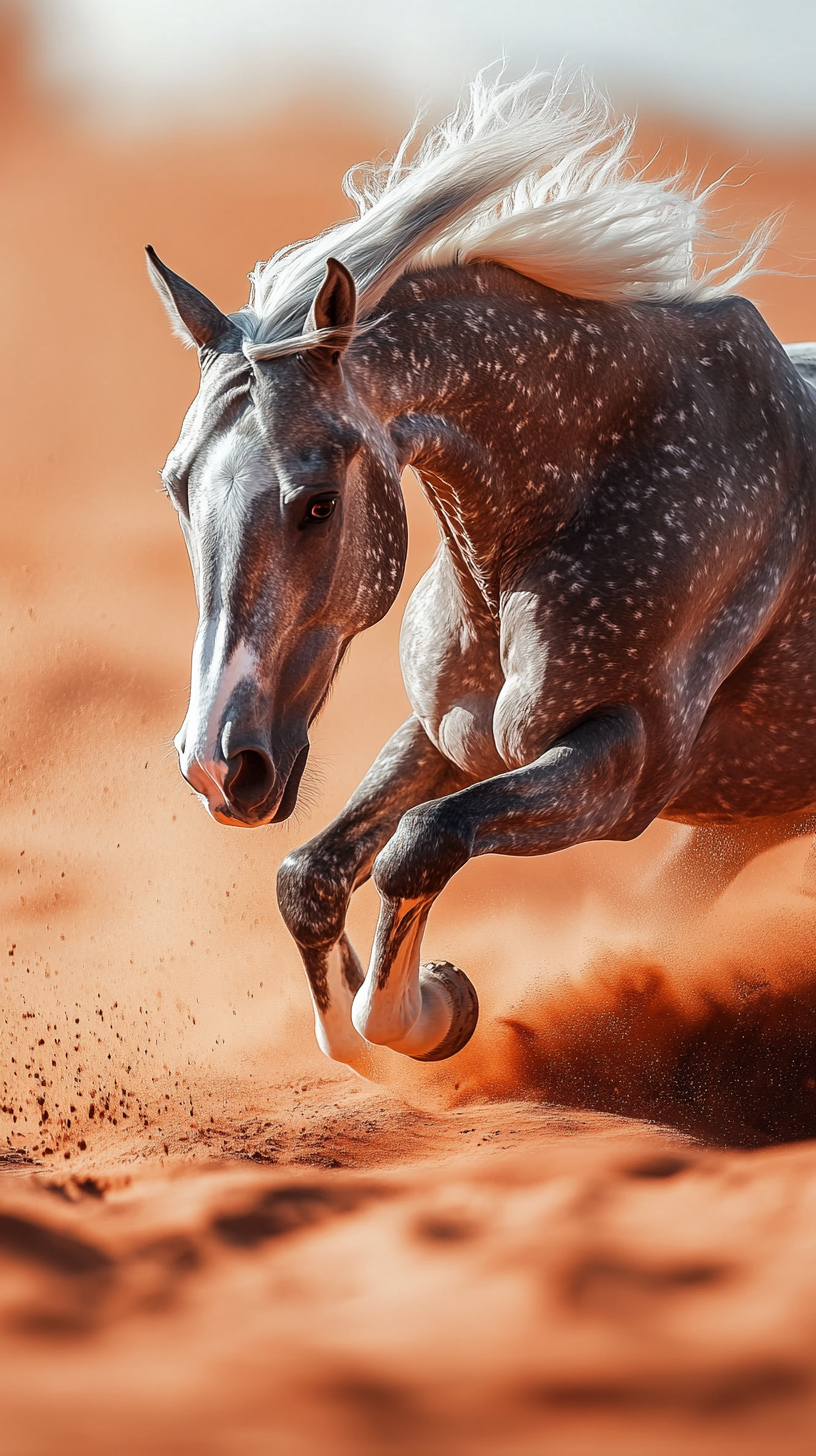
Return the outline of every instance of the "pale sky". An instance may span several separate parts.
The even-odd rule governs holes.
[[[316,92],[327,75],[351,95],[368,94],[376,105],[386,98],[406,113],[423,97],[434,103],[452,101],[473,71],[506,51],[514,75],[535,63],[550,69],[564,57],[571,65],[585,64],[619,103],[701,116],[751,137],[816,137],[816,0],[507,0],[230,0],[27,0],[36,25],[40,67],[49,79],[79,95],[90,110],[119,125],[160,126],[177,117],[222,119],[226,114],[273,110],[295,93]]]

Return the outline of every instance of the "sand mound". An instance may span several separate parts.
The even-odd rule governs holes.
[[[0,1178],[0,1349],[5,1383],[3,1449],[24,1456],[116,1451],[116,1456],[227,1456],[274,1451],[284,1456],[363,1456],[420,1451],[447,1456],[631,1453],[805,1453],[813,1449],[816,1155],[810,1146],[743,1154],[706,1152],[682,1137],[617,1119],[515,1103],[419,1117],[408,1106],[357,1090],[325,1105],[326,1088],[312,1090],[300,1105],[308,1133],[299,1141],[276,1125],[237,1123],[213,1134],[221,1149],[229,1142],[235,1162],[169,1160],[97,1172]],[[281,1089],[269,1100],[281,1106],[293,1089]]]

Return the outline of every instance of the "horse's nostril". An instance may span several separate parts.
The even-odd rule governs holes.
[[[269,756],[258,750],[246,749],[232,756],[224,787],[227,797],[238,809],[249,810],[258,806],[269,796],[274,780],[274,770]]]

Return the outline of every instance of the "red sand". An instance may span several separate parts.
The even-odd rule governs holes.
[[[324,1060],[314,1045],[303,972],[274,907],[273,874],[284,853],[334,814],[406,709],[395,649],[401,606],[355,646],[317,731],[304,808],[290,827],[246,835],[214,826],[179,779],[171,739],[183,716],[195,607],[182,541],[155,477],[195,388],[195,362],[172,341],[145,278],[141,249],[146,241],[227,309],[245,299],[244,272],[284,241],[312,233],[337,216],[344,167],[397,138],[398,127],[344,110],[343,123],[300,110],[241,134],[124,143],[88,135],[26,85],[12,44],[0,80],[4,461],[0,634],[3,639],[3,1091],[0,1223],[3,1456],[178,1456],[482,1453],[810,1453],[814,1423],[814,1145],[761,1146],[816,1135],[813,977],[816,903],[797,890],[804,840],[759,857],[707,916],[683,923],[645,892],[650,870],[678,830],[656,824],[635,844],[587,846],[545,861],[482,860],[459,874],[433,913],[426,952],[462,963],[479,988],[483,1018],[472,1044],[455,1061],[432,1068],[382,1052],[376,1088]],[[665,133],[668,155],[754,173],[730,203],[747,222],[790,204],[782,244],[800,260],[814,253],[814,154],[745,156],[742,145],[650,125],[643,151]],[[816,281],[760,277],[751,292],[782,339],[816,338]],[[412,538],[406,593],[432,555],[436,529],[414,483],[407,480]],[[366,951],[376,900],[367,887],[352,908],[352,936]]]

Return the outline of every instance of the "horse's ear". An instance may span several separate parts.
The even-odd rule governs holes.
[[[169,269],[158,256],[151,245],[146,250],[148,271],[151,281],[165,308],[174,334],[188,347],[203,347],[214,346],[229,334],[238,332],[234,323],[229,319],[203,294]]]
[[[337,259],[328,257],[326,267],[326,274],[313,302],[305,327],[305,332],[328,329],[333,332],[319,343],[308,349],[309,357],[316,362],[327,367],[336,367],[352,336],[356,317],[357,304],[355,283],[348,269]]]

